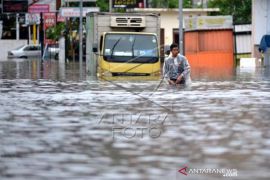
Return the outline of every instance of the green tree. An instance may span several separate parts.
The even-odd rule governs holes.
[[[162,0],[152,0],[151,5],[154,8],[178,8],[179,0],[170,0],[166,1]],[[184,0],[183,3],[183,7],[186,8],[191,8],[192,6],[192,0]]]
[[[151,4],[151,7],[156,8],[163,8],[167,7],[167,1],[159,0],[152,0],[150,4]]]
[[[149,5],[154,8],[178,8],[178,0],[166,0],[168,1],[162,0],[149,0]],[[96,5],[101,8],[100,9],[102,12],[109,11],[109,1],[107,0],[97,0]],[[192,6],[192,0],[183,0],[183,7],[186,8],[191,8]]]
[[[251,14],[252,0],[210,0],[207,7],[220,8],[220,15],[232,15],[233,17],[234,24],[244,24],[251,23]]]
[[[46,30],[46,34],[48,39],[52,39],[58,41],[59,38],[64,31],[65,29],[65,25],[66,27],[65,23],[57,23],[55,26],[51,27]]]
[[[108,12],[109,10],[109,1],[107,0],[97,0],[96,5],[97,3],[97,5],[100,9],[101,12]]]

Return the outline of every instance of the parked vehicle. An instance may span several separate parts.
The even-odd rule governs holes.
[[[60,50],[58,45],[47,45],[49,46],[45,46],[44,53],[45,53],[45,57],[43,54],[43,58],[44,57],[51,59],[51,58],[58,59],[59,53]]]
[[[8,58],[21,58],[36,57],[41,56],[41,50],[40,45],[25,45],[18,47],[15,49],[8,52]]]
[[[41,46],[39,45],[22,45],[24,46],[20,46],[15,49],[8,52],[8,58],[20,58],[37,57],[41,57]],[[52,56],[53,57],[58,57],[59,51],[59,47],[57,46],[51,46],[53,47],[48,47],[48,55]]]

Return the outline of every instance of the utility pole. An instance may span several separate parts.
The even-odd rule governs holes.
[[[79,35],[79,65],[80,75],[80,79],[82,79],[82,66],[83,56],[82,58],[83,52],[83,31],[82,24],[83,8],[83,2],[84,1],[80,0],[80,20]]]
[[[20,29],[19,20],[19,15],[17,12],[16,17],[16,40],[19,40]]]
[[[202,6],[203,8],[207,8],[208,6],[207,2],[208,4],[207,0],[203,0],[202,4],[203,2]]]
[[[112,12],[112,0],[109,0],[109,12]]]
[[[43,14],[44,13],[40,12],[40,25],[41,31],[39,35],[40,37],[39,36],[41,47],[41,57],[43,57],[44,47],[44,31],[43,24],[44,26],[43,19]]]
[[[184,54],[183,49],[183,1],[181,0],[179,0],[179,44],[180,54]]]

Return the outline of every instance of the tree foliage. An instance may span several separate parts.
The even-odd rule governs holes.
[[[107,0],[97,0],[96,5],[97,3],[97,5],[100,9],[101,12],[108,12],[109,10],[109,1]]]
[[[151,0],[151,1],[149,0],[149,5],[154,8],[178,8],[178,1],[180,0]],[[109,11],[109,1],[107,0],[97,0],[97,6],[101,8],[100,9],[102,12],[107,11]],[[192,0],[184,0],[183,3],[183,7],[186,8],[191,8],[192,6]]]
[[[48,39],[52,39],[57,41],[58,39],[63,33],[65,29],[65,23],[57,23],[55,26],[51,27],[50,28],[46,30],[46,34]]]
[[[150,2],[151,7],[156,8],[178,8],[179,0],[169,0],[165,1],[163,0],[152,0],[151,4]],[[184,0],[183,3],[183,7],[186,8],[191,8],[192,6],[192,0]]]
[[[234,24],[244,24],[251,23],[251,14],[252,0],[210,0],[207,7],[220,8],[220,15],[231,15],[233,16]]]
[[[251,12],[252,0],[208,0],[208,7],[211,8],[220,8],[220,12],[217,14],[222,15],[231,15],[233,16],[234,24],[244,24],[251,23]],[[179,0],[148,0],[150,7],[157,8],[178,8],[178,6]],[[97,6],[101,8],[99,9],[104,12],[105,11],[109,11],[109,1],[107,0],[97,0]],[[183,0],[183,7],[186,8],[192,8],[192,0]]]

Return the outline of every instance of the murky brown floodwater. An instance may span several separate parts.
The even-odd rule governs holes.
[[[83,78],[79,78],[78,63],[71,62],[61,69],[58,65],[58,61],[48,61],[39,64],[36,60],[14,60],[0,62],[0,179],[26,180],[47,179],[142,179],[219,179],[270,179],[270,71],[262,68],[254,70],[237,68],[234,72],[219,73],[218,77],[214,76],[216,70],[194,70],[192,86],[185,88],[175,88],[167,87],[163,82],[159,88],[159,81],[149,80],[134,81],[129,79],[108,81],[88,81],[84,74]],[[237,177],[224,177],[220,174],[193,174],[183,175],[177,171],[185,166],[201,169],[209,168],[218,169],[237,169]]]

